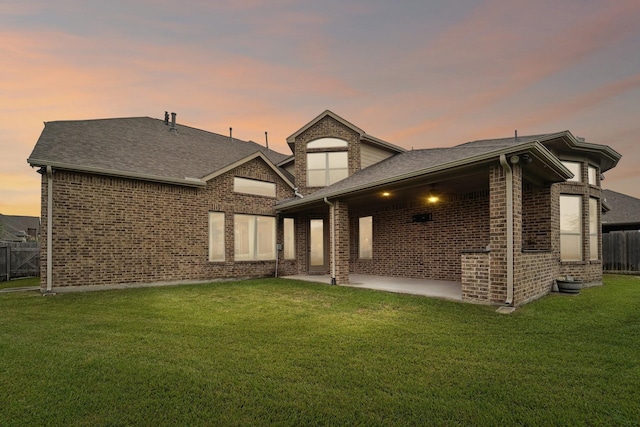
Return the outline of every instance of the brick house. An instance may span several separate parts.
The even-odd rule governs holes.
[[[590,283],[602,281],[600,175],[616,165],[621,156],[608,146],[588,143],[569,132],[469,142],[451,148],[407,150],[374,137],[327,110],[286,139],[294,155],[286,156],[261,145],[180,125],[169,119],[135,118],[53,122],[47,123],[28,161],[42,173],[42,291],[49,291],[65,286],[208,280],[228,278],[302,274],[330,274],[335,284],[348,284],[350,273],[455,281],[462,284],[462,300],[519,305],[550,292],[554,278],[568,274]]]

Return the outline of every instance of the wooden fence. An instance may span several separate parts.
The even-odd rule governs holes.
[[[608,272],[625,273],[640,274],[640,232],[636,231],[613,231],[615,232],[603,233],[603,271]]]
[[[36,276],[40,276],[40,250],[38,242],[27,242],[25,243],[0,243],[0,281],[6,281],[13,278]]]

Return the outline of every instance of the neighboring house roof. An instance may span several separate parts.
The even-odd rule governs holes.
[[[637,225],[640,224],[640,199],[610,190],[602,190],[602,199],[604,200],[611,210],[602,215],[602,225],[606,227],[611,226]]]
[[[517,143],[512,139],[488,140],[472,142],[449,148],[443,148],[412,150],[391,157],[357,172],[351,176],[332,185],[321,189],[304,198],[284,201],[280,204],[280,208],[296,207],[313,203],[328,197],[335,197],[375,188],[388,184],[472,166],[490,161],[495,161],[501,154],[510,155],[527,152],[533,154],[538,163],[543,165],[546,180],[553,182],[561,181],[573,176],[549,150],[540,143],[537,136],[518,138]]]
[[[28,161],[33,166],[50,166],[54,168],[144,179],[155,181],[198,186],[204,185],[202,178],[212,175],[231,164],[254,158],[258,155],[287,180],[291,182],[290,175],[274,166],[288,157],[253,142],[248,142],[178,124],[175,132],[162,120],[146,117],[47,122],[43,131]]]
[[[381,148],[389,150],[393,152],[400,153],[408,151],[404,148],[393,144],[367,134],[360,128],[356,126],[329,110],[326,110],[287,138],[287,142],[294,153],[295,153],[295,141],[298,136],[313,126],[326,117],[330,117],[360,135],[360,140]]]
[[[29,236],[28,232],[30,229],[34,230],[36,237],[40,227],[40,217],[6,215],[0,214],[0,241],[5,241],[18,242],[26,240]]]

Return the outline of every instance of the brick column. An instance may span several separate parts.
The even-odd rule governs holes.
[[[489,300],[494,303],[504,303],[507,296],[507,198],[506,173],[500,165],[492,166],[489,173],[490,197],[490,249],[491,253],[490,270],[490,281]],[[521,167],[517,164],[511,164],[513,188],[513,232],[514,278],[518,276],[517,268],[520,263],[522,243],[522,180]],[[514,303],[515,301],[515,288],[514,290]]]
[[[334,224],[335,229],[331,236],[330,249],[331,252],[335,249],[335,256],[331,253],[331,263],[335,260],[336,265],[335,272],[336,285],[349,284],[349,258],[350,254],[349,235],[349,220],[348,207],[345,202],[335,201],[333,209],[330,209],[330,223]],[[333,271],[333,265],[331,264],[331,271]],[[332,243],[335,238],[335,245]]]

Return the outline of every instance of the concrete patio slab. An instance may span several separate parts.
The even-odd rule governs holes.
[[[390,292],[441,298],[451,300],[462,301],[461,283],[453,281],[422,279],[403,278],[393,277],[358,274],[350,274],[350,283],[344,286],[385,291]],[[282,277],[284,278],[301,280],[305,281],[330,284],[332,278],[328,275],[294,275]]]

